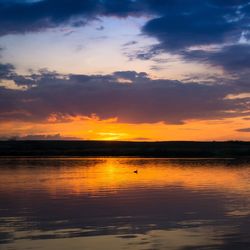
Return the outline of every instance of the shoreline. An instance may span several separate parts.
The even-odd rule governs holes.
[[[204,142],[182,141],[156,142],[133,142],[111,141],[0,141],[0,157],[25,157],[29,158],[32,157],[61,158],[72,157],[76,158],[107,157],[126,157],[157,158],[178,159],[176,158],[190,159],[194,158],[207,159],[217,158],[219,159],[228,158],[232,159],[239,158],[250,158],[250,142],[237,141],[215,142]]]

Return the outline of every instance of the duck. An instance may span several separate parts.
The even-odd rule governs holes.
[[[135,172],[137,175],[138,171],[139,170],[134,170],[134,174]]]

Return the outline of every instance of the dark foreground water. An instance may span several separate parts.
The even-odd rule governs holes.
[[[104,249],[111,250],[122,249],[141,250],[158,249],[180,249],[184,250],[199,249],[224,249],[229,250],[250,249],[250,163],[244,163],[233,160],[212,160],[198,159],[180,160],[128,158],[50,159],[6,159],[0,159],[0,249],[19,250],[47,249],[52,250]],[[133,170],[138,170],[137,175]]]

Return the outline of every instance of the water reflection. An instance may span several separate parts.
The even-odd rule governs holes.
[[[55,159],[17,159],[0,159],[0,249],[158,249],[248,249],[250,245],[250,219],[250,164],[228,159],[214,160],[197,159],[181,160],[121,158]],[[138,173],[133,172],[137,169]]]

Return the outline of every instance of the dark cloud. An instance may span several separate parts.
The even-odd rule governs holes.
[[[121,1],[113,0],[52,0],[30,1],[2,1],[0,3],[0,34],[16,33],[41,30],[46,28],[59,26],[66,23],[75,26],[80,26],[85,25],[88,20],[95,19],[101,16],[114,16],[118,17],[137,16],[145,16],[154,15],[159,16],[149,21],[142,30],[147,34],[158,38],[164,48],[181,48],[192,45],[201,44],[205,44],[224,41],[225,36],[239,35],[240,31],[245,23],[241,19],[247,20],[248,6],[242,7],[250,1],[243,0],[239,1],[232,1],[210,0],[125,0]]]
[[[42,30],[46,28],[55,27],[70,21],[72,21],[71,24],[76,26],[85,23],[87,19],[91,18],[96,12],[98,8],[98,0],[75,0],[72,4],[72,1],[68,0],[44,0],[42,1],[31,2],[29,1],[0,1],[0,22],[1,26],[0,31],[0,35],[11,33],[19,33]],[[75,20],[71,19],[75,17],[77,18]]]
[[[239,41],[242,38],[248,40],[250,39],[250,1],[244,0],[234,1],[206,0],[173,0],[165,1],[161,0],[157,1],[149,0],[145,0],[149,9],[157,15],[146,23],[142,29],[144,34],[151,37],[157,38],[158,43],[147,50],[138,51],[136,57],[143,60],[151,59],[159,54],[166,52],[172,54],[184,56],[184,60],[196,61],[221,67],[227,71],[249,70],[249,51],[250,46],[246,44],[240,44]],[[212,45],[218,45],[223,48],[216,51],[207,50],[204,46],[209,46]],[[198,46],[202,48],[191,52],[189,48],[194,48]]]
[[[125,47],[127,47],[132,46],[137,44],[139,42],[132,40],[134,41],[130,41],[122,45]]]
[[[226,83],[213,85],[163,80],[151,80],[146,73],[139,73],[131,71],[121,72],[116,72],[112,75],[69,75],[64,77],[54,72],[43,71],[29,76],[21,76],[16,74],[13,66],[8,64],[0,64],[0,76],[2,80],[13,80],[17,86],[24,86],[28,88],[26,91],[12,90],[1,87],[0,92],[0,107],[1,117],[22,116],[26,119],[44,119],[52,112],[89,115],[94,112],[103,118],[110,116],[118,116],[120,120],[130,122],[148,122],[163,121],[180,124],[187,119],[226,117],[235,114],[239,115],[244,111],[248,111],[248,104],[240,100],[232,100],[222,99],[228,94],[244,92],[249,91],[249,75],[250,57],[250,45],[237,43],[244,33],[244,39],[249,39],[250,0],[231,0],[227,1],[217,0],[126,0],[122,1],[112,0],[68,0],[12,1],[0,0],[0,35],[38,31],[53,27],[57,27],[66,25],[77,26],[85,25],[91,20],[95,20],[102,16],[124,17],[131,16],[147,16],[150,20],[146,22],[142,29],[143,34],[157,39],[158,43],[150,49],[141,51],[137,54],[138,58],[147,60],[163,52],[182,56],[185,60],[202,62],[211,65],[223,67],[224,70],[238,74],[241,78],[237,78],[236,84]],[[206,50],[204,46],[217,44],[221,48],[217,50]],[[123,46],[135,45],[137,41],[132,41]],[[131,84],[122,84],[121,80],[128,80]],[[235,109],[236,113],[228,112]]]
[[[104,26],[100,25],[102,26],[97,27],[96,30],[101,31],[105,29]]]
[[[138,8],[136,1],[130,0],[119,1],[113,0],[54,0],[28,1],[19,1],[0,1],[0,35],[3,35],[13,33],[19,33],[32,32],[60,26],[65,24],[77,27],[85,25],[90,20],[96,19],[100,16],[112,16],[125,17],[129,15],[137,15],[145,10]]]
[[[216,66],[220,66],[227,71],[231,72],[244,71],[249,71],[250,67],[250,44],[238,44],[236,45],[227,45],[215,51],[211,51],[197,50],[187,51],[183,53],[184,58],[191,61],[198,61],[212,65]]]
[[[249,1],[230,1],[226,4],[222,1],[201,0],[187,1],[182,0],[168,1],[151,1],[149,0],[151,9],[156,11],[160,16],[149,21],[143,28],[144,33],[150,36],[156,37],[160,43],[155,49],[167,51],[173,51],[185,49],[191,46],[206,45],[222,43],[229,41],[236,41],[240,38],[242,30],[248,30],[246,18],[248,13],[244,8],[240,8],[243,4]],[[241,15],[247,15],[244,17]]]
[[[4,64],[0,63],[0,82],[4,80],[12,80],[17,86],[21,86],[25,87],[35,85],[37,80],[40,79],[41,75],[46,76],[57,77],[60,75],[55,72],[51,72],[44,70],[40,70],[38,75],[34,74],[29,77],[27,77],[20,75],[16,74],[16,73],[14,65],[10,64]]]
[[[250,128],[241,128],[243,129],[238,129],[235,131],[242,132],[248,132],[249,133],[250,132]]]
[[[215,15],[200,12],[196,13],[184,14],[181,15],[177,14],[169,15],[162,17],[157,18],[150,21],[143,27],[143,32],[150,36],[156,37],[160,43],[155,49],[173,52],[190,47],[190,46],[207,45],[225,42],[229,35],[233,41],[237,41],[241,34],[240,30],[238,30],[235,23],[223,21],[222,13],[215,14],[213,10],[209,10]],[[203,15],[207,16],[205,19]],[[209,20],[211,17],[211,21]]]
[[[113,0],[77,0],[73,1],[69,0],[13,1],[2,0],[0,3],[0,35],[38,31],[53,27],[68,25],[79,27],[85,25],[91,20],[95,20],[100,17],[105,16],[121,17],[136,16],[146,16],[151,18],[142,28],[142,34],[158,39],[158,44],[145,51],[138,51],[137,57],[144,60],[147,60],[162,52],[166,52],[179,55],[185,55],[185,59],[203,61],[217,66],[221,66],[228,70],[234,70],[241,67],[247,68],[249,64],[248,56],[249,52],[249,46],[245,45],[236,45],[244,33],[245,40],[250,38],[250,0],[231,0],[227,1],[217,0],[125,0],[121,1]],[[188,53],[189,48],[194,46],[215,45],[235,44],[231,46],[226,46],[221,50],[214,52],[203,50]],[[134,41],[125,45],[127,46],[135,44]]]
[[[122,17],[133,16],[137,16],[145,14],[145,5],[144,1],[138,0],[125,0],[121,1],[113,0],[102,0],[104,1],[100,1],[103,9],[101,10],[103,11],[101,14],[109,16],[117,16]]]
[[[133,81],[137,79],[143,78],[147,78],[147,73],[143,72],[138,73],[134,71],[118,71],[113,73],[113,76],[119,79],[120,78],[129,80]]]
[[[62,136],[60,134],[48,135],[41,135],[37,134],[39,135],[31,135],[21,136],[17,136],[9,138],[8,138],[9,140],[26,141],[38,141],[36,140],[43,141],[43,140],[45,141],[49,140],[53,141],[57,141],[78,140],[83,140],[81,139],[76,137],[72,137]]]
[[[26,90],[8,89],[5,87],[0,87],[0,120],[4,121],[9,120],[17,120],[47,122],[51,122],[48,118],[52,115],[56,116],[55,122],[66,122],[70,121],[69,117],[80,116],[90,116],[94,113],[102,119],[106,119],[112,117],[118,117],[119,122],[138,123],[152,123],[161,121],[174,124],[182,124],[189,119],[220,119],[228,117],[241,116],[247,116],[249,112],[249,103],[247,98],[243,99],[237,98],[231,99],[225,97],[231,94],[240,94],[243,90],[239,86],[235,86],[230,83],[226,84],[204,84],[196,82],[191,82],[187,83],[179,81],[160,79],[156,80],[152,79],[145,73],[138,73],[133,71],[117,72],[110,75],[60,75],[54,72],[49,72],[44,70],[39,73],[27,76],[22,76],[24,80],[31,81]],[[119,81],[120,78],[130,80],[129,85]],[[13,79],[14,83],[17,77],[22,77],[17,75]],[[250,89],[244,87],[244,92]]]
[[[11,64],[1,64],[0,62],[0,79],[7,79],[15,74],[15,67]]]
[[[75,137],[68,137],[62,136],[59,134],[48,135],[40,134],[35,134],[35,135],[17,136],[12,137],[8,137],[0,138],[0,140],[18,140],[16,141],[23,140],[29,140],[27,141],[34,140],[40,140],[38,141],[45,140],[82,140],[82,139]]]
[[[130,140],[137,141],[150,141],[151,139],[150,138],[142,137],[135,137],[137,138],[133,138]]]

